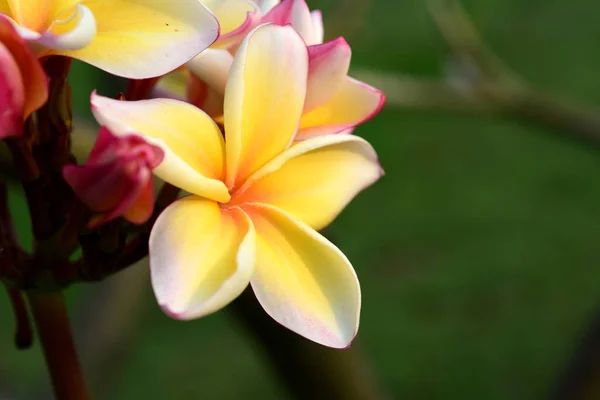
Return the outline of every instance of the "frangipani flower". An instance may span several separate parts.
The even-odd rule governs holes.
[[[48,97],[48,85],[45,73],[36,57],[24,42],[9,22],[0,18],[0,139],[21,134],[24,120],[32,113],[44,105]]]
[[[85,166],[68,165],[63,168],[63,176],[80,200],[93,211],[100,213],[90,220],[88,227],[93,228],[117,218],[122,217],[133,223],[140,224],[145,222],[152,216],[154,201],[152,179],[152,170],[163,160],[163,152],[160,147],[147,143],[142,137],[135,135],[114,136],[107,128],[102,127]]]
[[[304,0],[285,0],[272,8],[262,17],[261,22],[268,22],[283,26],[290,25],[299,33],[308,45],[309,59],[309,71],[307,97],[300,126],[300,132],[295,140],[300,140],[326,133],[343,133],[351,132],[352,128],[376,115],[384,104],[385,98],[381,91],[347,76],[351,57],[351,49],[342,37],[323,44],[323,27],[320,11],[311,12]],[[227,73],[233,61],[232,55],[223,50],[201,53],[187,64],[190,72],[179,71],[159,82],[159,94],[171,93],[168,97],[186,100],[204,110],[216,119],[221,120],[223,99],[227,79]]]
[[[173,203],[160,215],[153,228],[149,242],[152,283],[158,302],[167,313],[178,319],[192,319],[212,313],[232,301],[250,284],[264,310],[282,325],[318,343],[337,348],[347,347],[357,332],[361,300],[359,284],[353,268],[343,253],[316,231],[329,224],[356,194],[377,180],[382,174],[375,152],[367,142],[353,135],[322,135],[293,144],[305,101],[308,71],[308,53],[301,38],[292,28],[266,24],[255,29],[241,45],[231,69],[225,95],[224,119],[225,141],[215,122],[199,109],[177,100],[157,99],[134,102],[123,102],[92,95],[92,109],[97,120],[116,133],[137,132],[164,149],[165,159],[154,171],[158,177],[192,194]]]
[[[40,57],[57,54],[76,58],[116,75],[139,79],[163,75],[188,61],[215,41],[219,32],[218,22],[209,10],[198,0],[179,0],[175,1],[155,0],[0,0],[0,13],[11,20],[23,38],[31,43]]]

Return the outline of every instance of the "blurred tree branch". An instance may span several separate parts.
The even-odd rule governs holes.
[[[595,400],[600,398],[600,312],[597,312],[582,336],[575,353],[557,380],[557,384],[550,398],[554,400]]]
[[[518,119],[523,122],[544,127],[553,131],[596,146],[600,146],[600,111],[588,106],[554,97],[535,88],[515,73],[495,54],[487,47],[458,1],[454,0],[430,0],[429,5],[431,14],[450,51],[446,74],[443,80],[428,79],[364,69],[353,69],[354,76],[384,90],[388,98],[387,106],[398,108],[473,113],[484,113]]]

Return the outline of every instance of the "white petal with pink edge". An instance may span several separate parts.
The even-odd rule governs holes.
[[[165,312],[174,318],[187,320],[201,317],[219,310],[235,299],[247,287],[254,270],[255,256],[255,233],[253,225],[248,216],[238,208],[223,209],[215,202],[195,196],[189,196],[176,201],[161,214],[153,227],[149,242],[149,253],[152,285],[158,302]]]

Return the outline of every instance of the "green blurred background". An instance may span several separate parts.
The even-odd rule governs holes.
[[[363,296],[361,327],[355,346],[392,399],[529,399],[548,398],[600,305],[600,270],[598,266],[600,227],[600,151],[520,122],[489,116],[403,110],[388,104],[378,117],[355,131],[369,140],[378,152],[387,176],[357,197],[327,232],[353,262],[361,281]],[[288,398],[282,383],[276,379],[257,345],[226,310],[192,323],[169,320],[157,307],[142,265],[104,284],[72,288],[69,293],[79,345],[89,379],[99,373],[107,379],[95,384],[96,398],[125,399],[205,398],[209,399]],[[485,40],[506,63],[529,81],[552,94],[600,105],[600,3],[593,0],[464,0],[464,4]],[[353,49],[353,67],[429,77],[441,76],[448,52],[431,18],[424,0],[310,0],[311,7],[324,9],[326,38],[344,34]],[[21,353],[12,347],[13,322],[6,296],[0,296],[0,388],[8,387],[13,399],[46,397],[48,381],[39,346]],[[87,67],[76,64],[71,81],[79,114],[89,117],[88,96],[94,87],[104,94],[115,95],[103,85],[104,75]],[[105,342],[107,337],[122,344],[99,367],[91,361],[96,340]],[[27,238],[26,214],[17,189],[11,194],[23,237]],[[110,309],[107,323],[95,320],[95,311]],[[111,288],[131,285],[131,289],[112,296]]]

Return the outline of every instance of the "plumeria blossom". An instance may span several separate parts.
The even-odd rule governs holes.
[[[142,137],[135,135],[127,135],[115,136],[107,128],[102,127],[85,166],[69,165],[63,169],[63,176],[78,197],[93,211],[99,214],[93,217],[88,224],[88,228],[94,228],[119,217],[123,217],[130,222],[138,224],[146,222],[152,216],[154,201],[152,179],[152,169],[159,165],[163,158],[163,152],[161,148],[145,141]]]
[[[219,26],[213,14],[198,0],[179,0],[175,1],[155,0],[0,0],[0,14],[12,22],[22,37],[30,43],[40,57],[48,55],[63,55],[82,60],[115,75],[140,79],[162,75],[178,67],[191,59],[214,42],[219,34]]]
[[[309,68],[307,96],[300,125],[300,131],[295,140],[300,140],[326,133],[350,133],[353,127],[367,120],[378,113],[386,99],[380,91],[348,76],[351,54],[351,49],[345,40],[341,37],[323,44],[323,25],[320,11],[311,12],[304,0],[285,0],[270,9],[260,20],[261,23],[274,23],[281,26],[290,25],[300,34],[308,46],[309,60]],[[225,50],[212,50],[201,54],[186,64],[188,70],[182,70],[168,76],[159,83],[158,94],[177,99],[184,99],[206,111],[210,115],[220,121],[223,110],[223,101],[228,71],[233,61],[231,53]]]
[[[0,139],[21,134],[24,120],[47,101],[48,95],[48,84],[44,71],[36,57],[24,42],[10,23],[4,19],[0,19],[0,131]]]
[[[344,254],[317,231],[330,223],[356,194],[377,180],[382,174],[375,152],[365,140],[353,135],[322,135],[294,143],[304,106],[309,70],[307,49],[301,37],[291,27],[266,24],[258,27],[241,44],[230,71],[224,99],[224,120],[225,140],[214,120],[196,107],[173,99],[155,99],[132,102],[122,102],[96,95],[92,95],[92,109],[98,122],[116,134],[135,132],[163,149],[165,160],[153,171],[157,176],[192,194],[174,202],[159,216],[152,230],[149,245],[152,283],[158,302],[167,314],[179,319],[197,318],[219,310],[234,299],[250,284],[260,304],[271,317],[293,331],[323,345],[338,348],[347,347],[357,332],[361,302],[360,289],[356,274]]]

